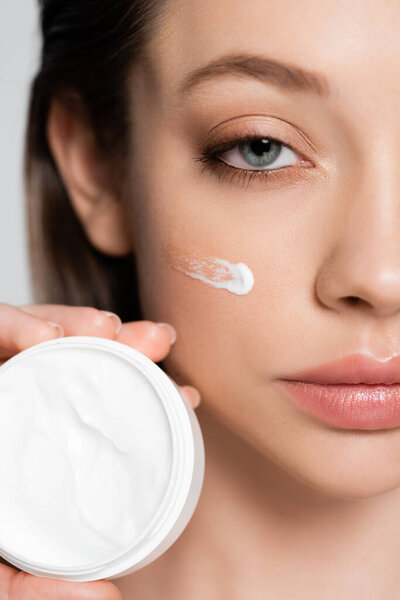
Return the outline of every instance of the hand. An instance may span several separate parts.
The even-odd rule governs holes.
[[[92,600],[123,600],[121,593],[117,587],[110,581],[104,580],[85,582],[71,582],[49,578],[39,577],[13,568],[0,563],[0,596],[1,600]]]
[[[147,320],[128,322],[122,324],[118,316],[92,307],[75,307],[64,305],[47,304],[27,305],[16,307],[0,302],[0,365],[17,353],[33,345],[65,335],[90,335],[112,339],[128,345],[138,350],[155,362],[164,359],[169,352],[171,345],[176,337],[176,333],[172,326],[167,324],[160,325]],[[200,404],[200,394],[192,385],[178,386],[180,393],[186,397],[194,409]]]
[[[91,335],[115,340],[128,345],[138,350],[155,362],[162,360],[168,353],[176,337],[175,331],[169,324],[159,324],[145,320],[122,323],[117,315],[90,307],[75,307],[51,304],[25,305],[17,307],[4,303],[0,303],[0,365],[17,353],[33,345],[66,335]],[[40,577],[15,569],[6,561],[0,558],[0,600],[42,600],[47,597],[56,600],[122,600],[121,592],[111,581],[103,580],[88,582],[71,582],[49,578]],[[178,386],[180,393],[186,397],[194,409],[200,402],[200,393],[193,386]]]

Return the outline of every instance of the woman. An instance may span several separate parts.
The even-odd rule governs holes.
[[[160,0],[42,0],[43,52],[41,68],[32,89],[27,148],[28,207],[35,306],[1,307],[1,332],[4,359],[26,346],[55,336],[46,320],[61,325],[64,334],[95,334],[114,338],[143,350],[195,398],[195,387],[203,397],[197,413],[206,443],[206,473],[201,499],[191,521],[176,543],[157,560],[141,570],[111,582],[70,583],[37,578],[2,565],[3,596],[11,598],[182,599],[394,599],[400,596],[397,559],[400,536],[400,442],[397,398],[399,369],[391,359],[400,352],[400,209],[398,77],[400,67],[399,6],[397,2],[264,1]],[[123,319],[122,329],[117,334],[99,310],[113,311]],[[341,358],[346,362],[339,370],[330,365],[321,373],[303,373]],[[158,322],[172,325],[178,336],[170,350],[167,332]]]

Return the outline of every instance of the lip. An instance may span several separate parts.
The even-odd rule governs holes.
[[[389,385],[395,383],[400,383],[400,354],[389,359],[380,360],[371,355],[355,353],[334,361],[329,362],[317,367],[296,373],[283,379],[326,384],[357,384],[361,383],[368,384],[384,384]]]
[[[329,424],[346,429],[364,429],[373,430],[400,427],[400,355],[383,360],[364,354],[352,354],[338,360],[332,361],[317,367],[301,371],[279,379],[298,407],[305,412]]]

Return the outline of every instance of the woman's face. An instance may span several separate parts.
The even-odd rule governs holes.
[[[239,0],[172,0],[151,46],[149,64],[137,66],[130,79],[132,118],[132,222],[138,266],[141,299],[145,318],[173,323],[179,338],[163,365],[178,382],[194,384],[201,392],[204,406],[236,433],[299,479],[334,497],[369,497],[400,485],[400,429],[354,430],[330,426],[298,409],[279,379],[354,352],[369,353],[384,358],[400,351],[400,110],[400,3],[376,0],[347,2]],[[216,285],[215,258],[247,265],[255,279],[251,290],[241,294]],[[259,57],[246,63],[258,76],[241,67],[232,72],[222,67],[181,90],[193,71],[229,57]],[[221,162],[198,161],[203,151],[247,136],[260,139],[258,145],[235,145],[217,154]],[[309,77],[307,83],[261,61],[276,61],[319,74],[326,82]],[[261,141],[267,137],[282,142],[273,146]],[[196,265],[204,279],[192,276]]]

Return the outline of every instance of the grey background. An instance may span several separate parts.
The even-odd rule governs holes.
[[[39,51],[39,30],[36,0],[0,0],[0,195],[0,302],[7,302],[14,305],[32,303],[28,266],[26,239],[22,173],[23,143],[29,87],[30,80],[36,69]]]

